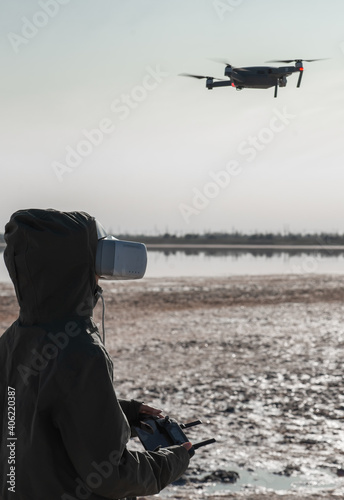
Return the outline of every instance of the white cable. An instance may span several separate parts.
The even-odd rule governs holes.
[[[102,301],[102,325],[103,341],[104,347],[105,345],[105,301],[103,296],[102,293],[99,293],[99,295]]]

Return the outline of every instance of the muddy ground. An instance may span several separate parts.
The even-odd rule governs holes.
[[[197,451],[187,472],[177,485],[169,486],[158,498],[190,499],[199,498],[242,498],[253,500],[344,499],[344,393],[343,388],[344,352],[344,276],[303,276],[297,275],[220,278],[190,278],[146,279],[136,282],[102,283],[106,305],[106,345],[114,359],[116,391],[119,397],[135,398],[162,408],[165,413],[184,423],[199,417],[205,424],[188,431],[191,442],[215,436],[217,443]],[[0,324],[2,331],[18,314],[12,286],[3,283],[0,293]],[[100,323],[101,305],[97,305],[95,319]],[[137,449],[141,446],[134,441],[130,446]],[[235,483],[236,473],[241,477]]]

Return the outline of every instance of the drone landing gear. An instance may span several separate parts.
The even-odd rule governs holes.
[[[303,74],[303,67],[299,68],[299,70],[300,72],[297,84],[297,88],[299,88],[300,87]]]

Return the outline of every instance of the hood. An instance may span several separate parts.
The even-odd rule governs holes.
[[[62,212],[51,209],[46,210],[34,209],[15,211],[5,228],[5,240],[7,245],[4,252],[4,260],[14,285],[20,309],[19,319],[22,324],[27,325],[49,323],[53,321],[78,316],[90,316],[92,312],[96,287],[95,270],[95,260],[97,245],[97,232],[95,219],[84,212]]]

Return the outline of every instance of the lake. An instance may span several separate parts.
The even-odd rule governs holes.
[[[302,252],[298,253],[280,252],[264,252],[232,251],[211,252],[203,251],[189,253],[182,251],[164,252],[160,251],[150,251],[146,276],[158,277],[167,276],[216,276],[282,274],[307,274],[311,273],[328,274],[344,274],[344,254],[329,255],[325,253],[315,252]]]
[[[322,274],[344,274],[344,254],[340,252],[325,252],[307,251],[294,252],[257,251],[251,252],[234,250],[184,250],[149,250],[146,277],[158,277],[219,276],[290,274],[307,274],[311,273]],[[2,251],[0,257],[0,282],[9,282],[10,280],[4,264]]]

